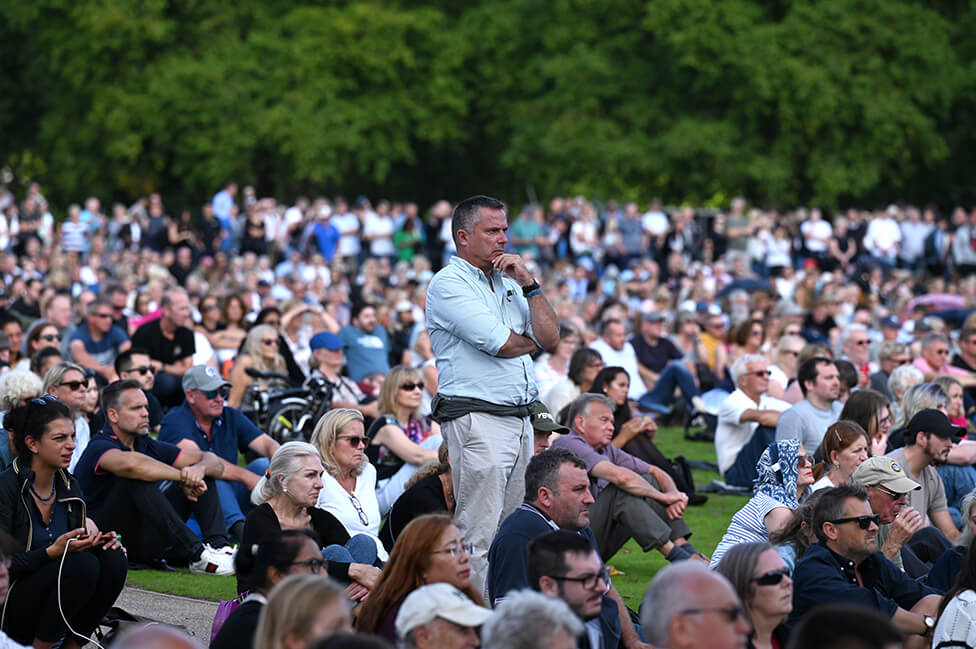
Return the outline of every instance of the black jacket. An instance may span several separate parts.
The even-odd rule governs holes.
[[[10,576],[12,581],[24,575],[33,573],[51,561],[46,552],[47,545],[42,546],[33,542],[29,489],[34,477],[34,472],[28,468],[21,467],[19,459],[15,459],[9,468],[0,473],[0,529],[15,537],[23,551],[13,553],[11,557]],[[76,479],[65,470],[59,470],[55,475],[55,505],[67,507],[69,528],[76,529],[85,526],[86,509],[81,490]]]

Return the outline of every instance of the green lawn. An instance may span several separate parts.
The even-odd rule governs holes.
[[[192,574],[184,569],[175,572],[163,572],[143,570],[129,572],[127,581],[129,585],[151,590],[212,600],[229,599],[235,595],[235,578]],[[630,607],[637,610],[647,584],[659,568],[667,563],[658,552],[643,553],[632,540],[608,562],[626,574],[613,577],[614,584]],[[710,555],[721,538],[731,517],[746,501],[744,497],[709,494],[709,501],[704,506],[690,507],[686,510],[685,519],[694,532],[693,541],[698,550]],[[661,451],[670,458],[683,454],[686,458],[715,462],[714,446],[709,443],[685,441],[679,428],[666,428],[659,431],[656,442]],[[699,488],[720,476],[715,472],[694,470],[694,480]]]

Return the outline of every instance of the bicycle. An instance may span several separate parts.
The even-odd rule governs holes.
[[[300,387],[286,387],[256,390],[250,401],[251,407],[246,412],[258,427],[281,444],[291,441],[309,441],[316,424],[323,414],[331,408],[333,388],[327,381],[320,377],[313,376]],[[251,378],[269,380],[272,386],[279,383],[288,384],[288,376],[279,373],[259,371],[249,367],[246,371]]]

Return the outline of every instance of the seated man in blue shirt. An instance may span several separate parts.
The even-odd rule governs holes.
[[[877,539],[879,516],[872,513],[866,489],[859,485],[843,485],[825,491],[815,507],[812,524],[819,542],[810,546],[802,558],[798,561],[794,572],[793,607],[789,624],[795,624],[811,608],[824,603],[839,603],[876,609],[891,617],[892,623],[908,636],[904,647],[925,647],[935,624],[933,618],[937,613],[940,597],[935,591],[913,580],[899,570],[878,550]]]
[[[121,329],[113,324],[113,313],[112,306],[107,297],[98,297],[88,305],[86,321],[76,328],[70,338],[69,351],[71,359],[84,368],[92,370],[102,376],[105,381],[112,382],[119,378],[114,367],[114,362],[118,354],[127,350],[131,345],[128,335]]]
[[[251,491],[268,468],[270,458],[279,447],[278,443],[258,428],[240,410],[224,405],[230,384],[210,365],[196,365],[186,372],[181,380],[186,401],[168,412],[163,419],[158,440],[173,444],[184,450],[210,451],[220,459],[223,465],[223,476],[216,483],[227,530],[238,539],[242,538],[245,515],[253,506],[250,501]],[[246,453],[249,449],[260,456],[244,467],[238,466],[238,451]]]
[[[233,550],[228,546],[214,480],[222,474],[224,468],[216,455],[198,450],[187,450],[149,438],[147,401],[139,383],[133,380],[112,382],[103,391],[101,400],[108,426],[91,439],[74,472],[85,494],[89,515],[103,529],[113,529],[123,536],[130,560],[160,566],[164,553],[188,562],[191,572],[224,575],[233,574]],[[191,514],[199,521],[203,542],[184,522]]]

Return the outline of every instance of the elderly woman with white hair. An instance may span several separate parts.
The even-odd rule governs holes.
[[[911,365],[901,365],[894,369],[888,379],[887,383],[888,389],[894,397],[892,401],[892,407],[897,417],[901,409],[901,404],[907,391],[912,387],[924,382],[924,375],[921,370]]]
[[[0,376],[0,470],[6,469],[12,461],[12,454],[13,442],[8,432],[3,429],[3,419],[7,412],[15,407],[23,405],[31,399],[41,396],[43,385],[42,380],[36,375],[28,370],[14,370]]]
[[[242,541],[244,548],[259,543],[288,529],[311,529],[315,531],[324,547],[323,556],[328,562],[328,574],[342,582],[351,582],[348,592],[351,599],[359,599],[375,585],[380,572],[372,565],[377,559],[376,545],[370,537],[363,535],[350,536],[343,525],[331,513],[316,507],[322,486],[323,468],[318,449],[307,442],[290,442],[281,446],[272,458],[269,467],[252,492],[252,500],[257,506],[246,518]]]
[[[562,599],[552,598],[531,590],[509,592],[495,610],[495,614],[482,626],[482,644],[485,649],[576,649],[577,639],[584,631],[584,626],[577,616]]]
[[[378,536],[382,520],[380,516],[376,492],[376,470],[365,455],[364,417],[358,410],[347,408],[336,408],[324,414],[316,425],[311,438],[311,443],[319,451],[325,471],[322,475],[323,488],[320,492],[316,506],[329,512],[339,520],[350,534],[364,534],[374,540],[380,560],[385,562],[388,558],[388,553]]]

